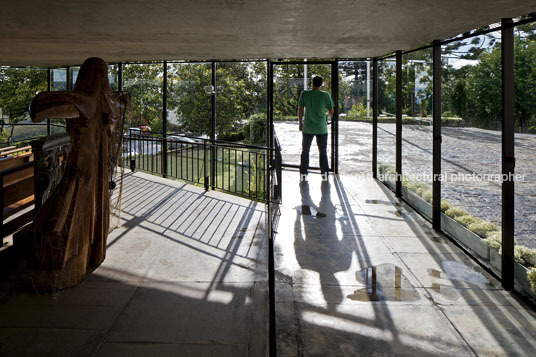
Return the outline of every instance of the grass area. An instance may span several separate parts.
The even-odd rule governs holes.
[[[226,150],[218,147],[215,168],[215,187],[222,190],[247,196],[256,199],[265,199],[265,155],[258,152],[234,149]],[[207,150],[207,156],[206,161],[203,149],[195,146],[174,150],[167,150],[167,176],[173,178],[203,185],[205,176],[210,177],[210,150]],[[134,156],[137,170],[149,172],[155,174],[162,174],[162,153],[152,155],[138,155]],[[126,168],[130,166],[127,157],[125,162]]]

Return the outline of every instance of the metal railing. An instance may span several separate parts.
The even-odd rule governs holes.
[[[277,171],[276,167],[270,167],[270,152],[275,151],[275,157],[280,157],[280,151],[264,147],[182,135],[169,134],[165,137],[158,133],[141,131],[130,129],[124,136],[123,144],[122,163],[133,171],[138,170],[203,185],[207,191],[210,188],[219,190],[262,202],[268,202],[268,190],[275,190],[268,185],[267,176],[272,171]],[[281,172],[277,175],[280,183]]]

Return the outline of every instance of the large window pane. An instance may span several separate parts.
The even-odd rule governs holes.
[[[384,182],[394,190],[395,170],[396,136],[396,127],[395,123],[396,109],[396,60],[392,57],[378,61],[378,129],[377,127],[378,139],[377,150],[379,179]]]
[[[339,172],[344,173],[371,172],[372,138],[372,122],[371,93],[372,87],[372,67],[370,62],[364,61],[341,61],[339,64],[339,111]]]
[[[517,176],[515,182],[515,217],[516,257],[520,263],[528,267],[536,265],[536,254],[528,252],[524,247],[536,250],[536,120],[536,23],[515,27],[515,45],[514,49],[515,61],[515,150],[516,161],[515,172]]]
[[[274,125],[276,134],[280,141],[282,148],[282,156],[284,164],[299,165],[301,151],[302,135],[298,128],[298,119],[297,115],[299,98],[304,88],[308,89],[312,89],[312,78],[316,75],[321,75],[324,79],[324,83],[322,89],[331,93],[331,66],[328,64],[283,64],[285,65],[274,65]],[[313,144],[310,153],[310,167],[319,167],[319,160],[318,151]],[[331,158],[331,125],[328,125],[328,158]]]
[[[403,185],[402,195],[419,211],[431,220],[432,184],[432,137],[432,101],[432,49],[430,48],[403,55],[402,60],[402,163]]]
[[[252,144],[266,145],[266,62],[228,62],[216,64],[216,132],[218,140],[235,141],[243,139]],[[244,124],[247,132],[242,131]]]
[[[162,96],[163,76],[163,67],[162,63],[157,63],[139,64],[133,63],[123,65],[123,89],[131,94],[131,113],[129,113],[130,127],[149,126],[153,132],[162,133],[162,116],[163,100]]]
[[[211,92],[210,88],[212,81],[212,71],[210,63],[168,63],[168,89],[167,110],[168,128],[170,132],[184,132],[194,136],[210,136],[211,108]]]
[[[442,189],[442,209],[444,213],[442,224],[443,229],[456,237],[474,252],[477,257],[486,260],[488,251],[481,241],[500,240],[501,219],[502,215],[500,174],[501,174],[501,62],[500,32],[492,32],[486,35],[479,36],[456,42],[443,46],[442,111],[442,172],[443,176]],[[453,228],[453,222],[467,228],[462,230]]]
[[[47,70],[36,68],[22,68],[0,67],[0,137],[2,146],[17,142],[34,138],[39,136],[46,135],[46,125],[24,125],[31,123],[28,111],[29,105],[31,101],[37,93],[47,90]]]

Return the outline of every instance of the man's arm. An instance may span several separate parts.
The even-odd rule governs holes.
[[[334,109],[332,108],[333,109],[329,109],[328,112],[328,116],[331,117],[332,117],[334,113]]]
[[[299,131],[302,131],[303,126],[303,122],[304,108],[303,106],[299,106],[298,109],[298,113],[299,127]]]

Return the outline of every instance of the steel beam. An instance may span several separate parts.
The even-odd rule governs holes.
[[[215,174],[216,166],[216,157],[217,153],[215,149],[216,129],[216,62],[212,60],[212,82],[211,105],[211,119],[210,140],[211,138],[210,153],[211,153],[210,158],[211,186],[214,190],[216,186],[216,172]]]
[[[401,179],[402,171],[402,51],[398,50],[396,53],[396,166],[396,185],[395,192],[396,196],[400,198],[402,193],[402,183]]]
[[[372,126],[372,170],[373,178],[377,178],[377,135],[378,113],[378,59],[374,57],[373,62],[373,71],[372,94],[372,115],[373,119]]]
[[[502,175],[510,179],[503,180],[502,187],[502,286],[507,290],[513,290],[514,286],[514,182],[511,178],[514,174],[515,166],[514,143],[514,45],[513,22],[510,18],[502,19],[501,40],[502,68]]]
[[[433,228],[440,231],[441,227],[440,221],[441,219],[441,183],[440,179],[441,173],[441,144],[442,140],[441,131],[441,71],[442,67],[441,58],[441,45],[439,41],[434,41],[433,46],[433,181],[432,194],[433,198],[432,205],[432,218]]]
[[[162,136],[162,177],[167,177],[167,165],[168,161],[167,152],[167,78],[167,71],[168,67],[167,65],[167,61],[163,61],[163,95],[162,101],[163,99],[162,114],[163,123]]]
[[[334,112],[332,118],[332,171],[337,175],[339,171],[338,169],[339,149],[339,124],[338,120],[339,114],[339,99],[338,94],[339,88],[338,65],[338,61],[336,60],[332,62],[331,66],[332,98],[334,105]]]

